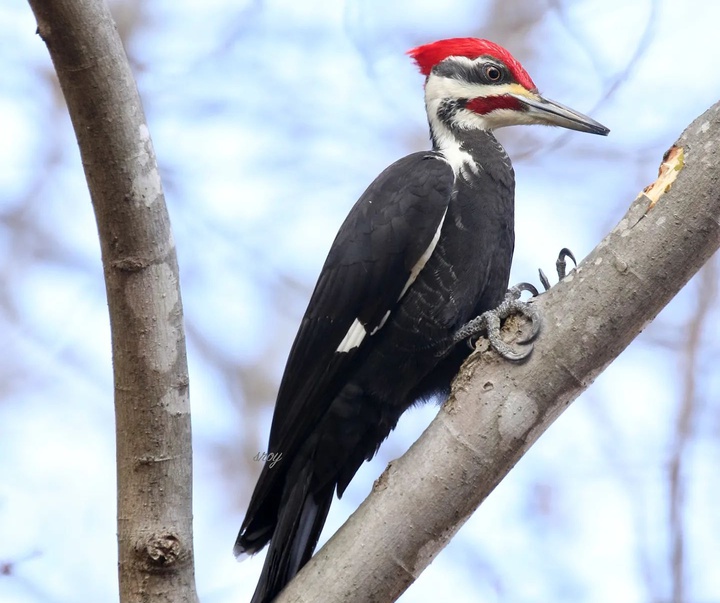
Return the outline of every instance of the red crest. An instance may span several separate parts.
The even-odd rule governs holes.
[[[428,76],[434,66],[450,56],[461,56],[473,59],[486,55],[497,59],[506,65],[515,78],[517,82],[529,90],[536,90],[535,84],[519,62],[504,48],[488,40],[473,38],[452,38],[434,42],[411,49],[407,54],[413,58],[423,75]]]

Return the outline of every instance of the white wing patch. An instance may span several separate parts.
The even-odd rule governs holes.
[[[391,313],[391,310],[388,310],[383,317],[378,325],[372,330],[370,334],[371,336],[375,334],[379,330],[383,327],[389,317]]]
[[[402,298],[408,289],[417,278],[419,274],[424,267],[434,251],[440,237],[442,228],[447,212],[447,207],[443,214],[437,229],[430,243],[425,251],[418,260],[411,270],[410,275],[398,299]]]
[[[346,353],[360,345],[364,339],[367,333],[366,328],[358,321],[357,317],[353,322],[348,331],[336,350],[337,353]]]
[[[398,300],[402,298],[424,267],[434,251],[440,238],[442,228],[447,212],[447,207],[442,216],[436,231],[430,243],[411,270],[408,280],[398,298]],[[345,336],[336,349],[336,353],[346,353],[360,346],[367,334],[365,326],[356,318],[351,325]],[[388,310],[383,317],[379,324],[374,328],[370,334],[371,337],[382,328],[391,314],[391,310]]]

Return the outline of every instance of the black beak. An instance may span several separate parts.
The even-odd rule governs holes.
[[[535,123],[560,127],[600,135],[607,135],[610,130],[606,127],[587,116],[554,101],[544,98],[536,93],[530,92],[527,96],[523,94],[512,95],[526,108],[526,114],[530,116]]]

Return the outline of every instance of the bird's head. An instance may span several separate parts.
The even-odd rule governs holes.
[[[426,78],[426,103],[432,129],[446,127],[451,131],[473,129],[490,130],[510,125],[533,124],[556,126],[601,135],[608,135],[609,129],[588,117],[560,104],[542,97],[532,79],[518,61],[505,49],[490,41],[473,38],[454,38],[439,41],[414,48],[408,52]]]

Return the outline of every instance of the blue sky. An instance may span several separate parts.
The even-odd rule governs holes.
[[[428,145],[420,76],[404,53],[414,45],[445,37],[475,35],[490,38],[513,51],[546,96],[592,116],[612,129],[608,139],[538,127],[510,129],[497,133],[513,159],[517,177],[517,245],[512,281],[534,280],[538,266],[550,274],[559,248],[568,246],[582,259],[617,221],[638,192],[655,178],[661,156],[692,119],[718,99],[720,43],[716,31],[720,7],[699,0],[623,3],[615,0],[563,2],[315,2],[214,0],[207,2],[112,3],[135,71],[160,164],[179,255],[188,332],[195,457],[195,530],[198,591],[204,603],[248,600],[260,572],[261,555],[238,566],[230,553],[258,468],[251,457],[265,446],[275,391],[294,333],[327,250],[347,211],[371,180],[394,159]],[[10,576],[0,576],[0,600],[7,603],[111,601],[116,594],[114,436],[108,319],[95,225],[72,130],[29,7],[19,0],[0,6],[0,326],[5,339],[0,366],[0,563],[13,563]],[[548,431],[401,600],[406,603],[443,600],[632,602],[671,600],[668,468],[679,445],[682,451],[685,602],[720,601],[720,516],[717,512],[719,452],[718,303],[703,311],[702,300],[716,293],[717,258],[702,279],[694,279],[646,331]],[[341,501],[333,505],[324,540],[361,501],[387,462],[402,453],[436,412],[431,405],[410,411],[373,462],[364,466]],[[693,415],[688,441],[677,439],[677,416],[690,386]],[[702,317],[698,357],[689,364],[687,329]]]

